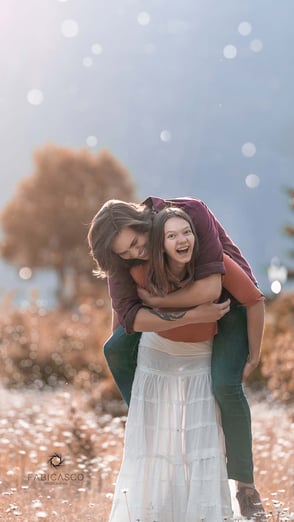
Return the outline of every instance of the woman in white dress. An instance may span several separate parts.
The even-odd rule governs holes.
[[[144,332],[140,340],[137,365],[126,427],[123,459],[116,485],[109,522],[219,522],[232,519],[231,499],[227,475],[224,440],[218,408],[211,390],[211,362],[212,340],[216,330],[216,323],[190,325],[163,332]],[[193,224],[188,215],[179,209],[169,208],[158,213],[154,218],[151,261],[133,268],[131,272],[137,284],[161,295],[186,285],[192,280],[197,250],[197,238]],[[251,303],[260,300],[261,294],[245,274],[245,285],[254,287]]]

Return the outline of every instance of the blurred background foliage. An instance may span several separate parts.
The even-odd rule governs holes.
[[[108,198],[136,201],[134,184],[128,171],[106,150],[94,155],[85,149],[78,152],[58,147],[51,144],[39,149],[35,155],[35,169],[32,175],[21,181],[14,195],[4,208],[1,217],[1,225],[4,231],[0,247],[1,255],[20,269],[25,266],[31,270],[37,267],[51,267],[59,274],[58,305],[49,311],[38,301],[38,290],[33,291],[29,305],[26,309],[17,309],[13,303],[12,295],[6,294],[2,301],[0,312],[1,343],[0,348],[0,378],[3,386],[18,388],[27,386],[37,390],[50,389],[67,384],[86,390],[93,397],[92,406],[104,399],[118,399],[119,395],[106,366],[102,350],[103,343],[110,334],[111,308],[105,282],[98,281],[92,274],[93,264],[86,240],[89,223],[95,213]],[[266,323],[261,363],[250,379],[250,384],[266,385],[276,399],[288,402],[294,399],[294,293],[288,292],[274,297],[269,295],[266,301]],[[287,225],[284,230],[290,237],[294,237],[294,227]],[[288,190],[293,210],[293,189]]]
[[[34,171],[32,175],[21,180],[14,195],[4,208],[1,215],[1,225],[3,236],[0,246],[0,253],[5,260],[14,264],[19,270],[23,269],[25,279],[27,269],[28,279],[35,268],[54,269],[58,276],[58,303],[64,305],[72,305],[79,295],[98,291],[101,285],[92,276],[93,263],[88,252],[87,233],[91,219],[105,201],[111,198],[126,200],[134,200],[134,184],[127,170],[106,149],[94,155],[86,149],[76,151],[49,144],[36,151],[34,159]]]

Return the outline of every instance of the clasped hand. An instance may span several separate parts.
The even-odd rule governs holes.
[[[220,319],[227,313],[230,311],[230,299],[228,299],[221,303],[208,303],[199,305],[190,311],[195,312],[195,322],[200,323],[207,323],[214,322]]]

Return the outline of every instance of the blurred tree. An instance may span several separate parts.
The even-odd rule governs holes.
[[[90,256],[87,241],[88,226],[94,215],[106,200],[113,198],[124,200],[134,200],[134,186],[130,174],[108,151],[104,150],[94,155],[86,149],[77,151],[48,144],[36,152],[34,158],[34,173],[21,181],[13,197],[3,210],[1,218],[3,237],[0,246],[0,255],[18,267],[43,268],[52,268],[57,271],[60,283],[58,293],[58,297],[61,304],[71,303],[79,293],[87,291],[95,285],[95,279],[92,274],[93,262]]]
[[[287,193],[289,197],[289,201],[290,207],[294,212],[294,189],[287,189]],[[294,238],[294,226],[292,225],[288,225],[284,227],[284,232],[285,230],[286,234],[292,238]],[[294,269],[288,269],[288,278],[294,278]],[[294,249],[290,251],[290,256],[294,258]]]

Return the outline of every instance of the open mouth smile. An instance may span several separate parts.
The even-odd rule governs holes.
[[[189,248],[188,246],[186,247],[176,249],[176,252],[181,255],[184,255],[189,253]]]

